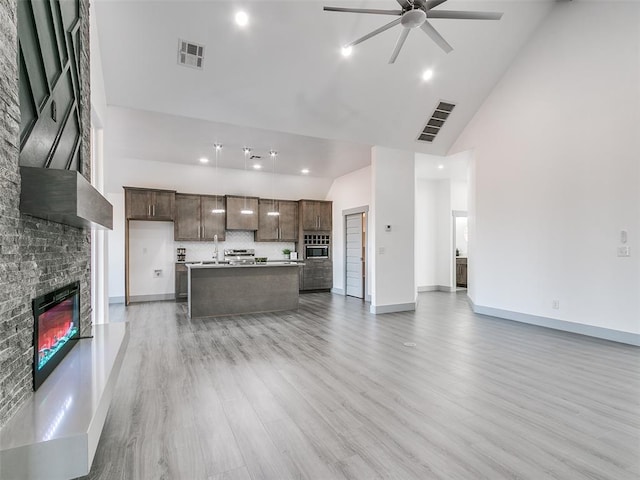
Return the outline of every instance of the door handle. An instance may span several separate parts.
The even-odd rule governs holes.
[[[148,205],[148,216],[151,216],[151,205]]]
[[[155,205],[156,204],[152,205],[153,215],[154,217],[155,215]]]

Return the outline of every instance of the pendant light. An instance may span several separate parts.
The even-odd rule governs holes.
[[[222,149],[222,144],[218,143],[214,144],[215,154],[215,170],[216,182],[219,186],[218,168],[219,160],[219,155]],[[216,194],[216,206],[211,212],[215,214],[220,214],[225,213],[225,209],[219,205],[219,196],[220,195]]]
[[[248,158],[251,152],[251,148],[247,147],[243,147],[244,159],[244,165],[245,175],[247,171],[247,168]],[[255,212],[247,207],[247,198],[245,194],[244,199],[244,207],[241,211],[240,213],[244,215],[251,215]]]
[[[272,206],[271,210],[266,214],[269,216],[279,216],[280,212],[276,209],[275,192],[275,170],[277,154],[277,151],[271,149],[270,156],[272,160]]]

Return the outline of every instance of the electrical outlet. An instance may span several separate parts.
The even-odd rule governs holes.
[[[379,247],[378,249],[379,255],[381,255],[385,254],[385,247]]]
[[[552,308],[555,309],[559,309],[560,307],[560,305],[559,300],[555,299],[556,300],[552,300]]]
[[[156,269],[153,274],[154,278],[158,278],[162,276],[162,270],[160,269]]]

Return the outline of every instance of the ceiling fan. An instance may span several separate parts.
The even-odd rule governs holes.
[[[335,7],[323,7],[324,11],[388,15],[400,17],[391,22],[344,46],[346,48],[354,46],[399,24],[403,27],[389,61],[390,64],[394,63],[405,42],[410,30],[419,27],[443,50],[448,53],[454,49],[437,31],[429,22],[429,19],[458,19],[481,20],[499,20],[503,14],[495,12],[453,11],[449,10],[435,10],[433,9],[448,0],[396,0],[402,8],[398,10],[368,9]]]

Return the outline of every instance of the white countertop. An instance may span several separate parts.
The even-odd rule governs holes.
[[[217,264],[213,263],[197,263],[185,262],[185,266],[191,269],[214,268],[253,268],[276,267],[292,267],[303,266],[305,263],[294,261],[290,262],[282,261],[277,262],[272,262],[253,264],[235,264],[221,263]]]
[[[68,479],[88,474],[111,400],[129,338],[128,323],[94,324],[92,339],[81,339],[69,352],[38,390],[33,394],[0,431],[0,477],[25,479]]]

